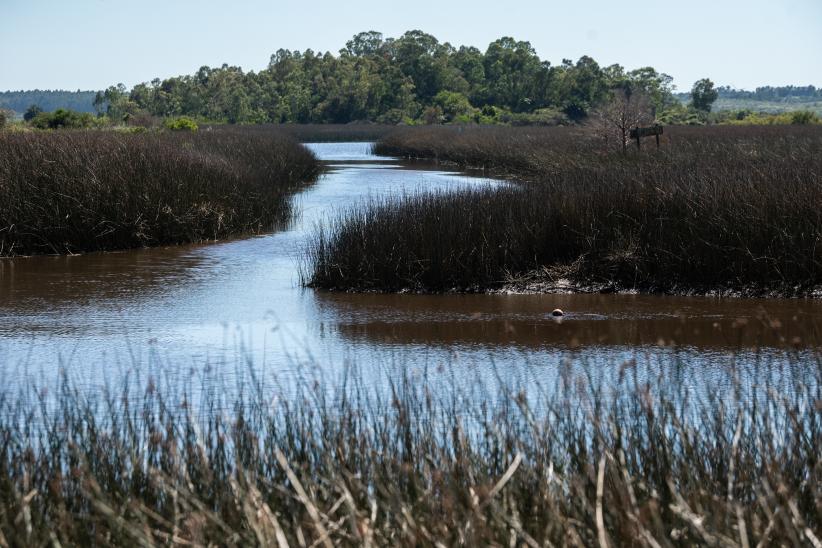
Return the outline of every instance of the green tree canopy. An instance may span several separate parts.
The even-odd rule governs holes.
[[[484,62],[485,84],[485,99],[487,104],[507,107],[515,111],[531,111],[544,105],[544,94],[549,68],[548,63],[542,63],[530,43],[526,41],[518,41],[510,37],[504,37],[490,44],[485,54]]]
[[[694,83],[691,92],[691,104],[694,109],[705,112],[709,112],[713,104],[719,96],[718,91],[714,88],[714,84],[709,78],[703,78]]]
[[[29,106],[23,116],[24,121],[29,122],[44,110],[39,106],[35,104]]]
[[[202,67],[194,73],[138,84],[129,91],[120,84],[97,94],[94,104],[99,112],[119,121],[141,112],[162,117],[189,116],[193,118],[236,123],[282,123],[376,121],[391,123],[409,120],[424,121],[460,121],[473,112],[476,120],[527,120],[527,115],[549,112],[552,119],[564,119],[560,112],[574,120],[581,120],[610,97],[613,89],[633,87],[643,90],[657,110],[672,102],[670,77],[649,67],[626,72],[619,64],[604,68],[587,55],[576,61],[566,60],[558,67],[540,59],[530,43],[505,36],[493,42],[484,50],[467,46],[456,48],[420,30],[411,30],[396,38],[386,37],[374,30],[355,34],[336,55],[327,52],[276,50],[263,70],[247,72],[236,66]],[[493,107],[493,118],[482,113]]]

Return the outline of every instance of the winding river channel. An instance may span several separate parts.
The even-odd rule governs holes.
[[[507,183],[475,177],[420,163],[409,163],[373,156],[367,143],[307,144],[328,166],[325,175],[295,198],[298,214],[288,228],[271,234],[218,243],[71,256],[0,259],[0,372],[6,387],[53,383],[62,371],[79,384],[91,386],[114,381],[134,367],[151,367],[182,379],[203,368],[251,368],[255,375],[288,375],[315,366],[327,373],[353,363],[365,370],[389,367],[449,369],[461,378],[523,374],[554,378],[562,364],[572,362],[602,372],[615,371],[628,360],[640,360],[661,375],[672,374],[696,386],[722,386],[741,368],[773,371],[819,367],[816,346],[822,339],[822,301],[626,295],[480,295],[346,294],[313,291],[300,287],[299,272],[304,246],[316,226],[366,199],[404,193]],[[557,306],[567,312],[559,321],[549,313]]]

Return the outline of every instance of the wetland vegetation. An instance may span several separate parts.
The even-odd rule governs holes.
[[[254,132],[225,128],[220,131],[131,133],[112,131],[0,132],[0,256],[75,253],[215,240],[232,235],[269,230],[291,218],[290,199],[294,192],[317,176],[320,166],[314,155],[289,136],[276,131]]]
[[[603,66],[588,56],[551,65],[527,42],[504,36],[485,48],[455,47],[417,29],[393,39],[373,31],[356,34],[338,53],[278,49],[259,72],[228,65],[101,91],[0,92],[0,377],[0,547],[45,545],[332,546],[822,546],[822,351],[819,301],[737,301],[626,295],[546,296],[472,295],[360,295],[355,292],[615,292],[822,297],[822,129],[815,86],[762,87],[752,92],[719,87],[703,77],[685,94],[675,94],[672,77],[652,67]],[[289,230],[218,246],[62,257],[17,257],[166,246],[275,231],[295,219]],[[650,141],[638,151],[627,138],[631,128],[666,123],[659,149]],[[413,168],[416,160],[500,179],[487,185],[453,173]],[[302,285],[352,294],[306,291],[293,281],[296,250],[303,250]],[[307,342],[305,361],[291,362],[291,337]],[[312,151],[327,151],[327,177],[310,189],[323,167]],[[396,161],[372,162],[365,141]],[[303,216],[293,216],[292,197],[303,189]],[[736,101],[733,112],[712,112],[716,101]],[[340,366],[310,357],[344,355]],[[271,356],[267,340],[279,337],[284,345]],[[559,303],[569,312],[561,318],[549,314]]]
[[[290,124],[262,124],[242,126],[242,130],[251,133],[264,133],[277,132],[289,135],[303,143],[321,143],[334,142],[338,143],[353,142],[376,142],[397,127],[393,125],[373,124],[369,123],[357,124]],[[229,129],[233,126],[220,125],[209,126],[216,130]]]
[[[667,128],[660,148],[646,144],[645,149],[622,154],[597,133],[566,128],[406,128],[388,134],[375,146],[378,153],[401,157],[434,159],[525,180],[510,186],[372,200],[350,210],[317,231],[309,249],[306,283],[314,287],[346,290],[481,291],[513,286],[542,290],[584,288],[682,293],[739,292],[753,294],[814,295],[822,283],[822,127],[759,127]]]
[[[449,382],[449,373],[405,369],[382,384],[352,367],[335,379],[308,376],[292,384],[246,379],[236,401],[207,377],[175,384],[138,372],[100,393],[89,394],[64,378],[51,394],[33,389],[0,397],[0,545],[94,545],[433,546],[525,545],[530,546],[718,546],[813,545],[819,542],[822,475],[820,364],[818,357],[807,361],[796,357],[762,386],[740,381],[723,390],[690,390],[673,369],[656,374],[650,360],[609,365],[616,378],[603,382],[596,371],[564,364],[556,382],[533,379],[523,386],[499,371],[497,381]]]
[[[691,365],[673,349],[591,361],[575,349],[543,368],[522,364],[523,377],[499,369],[491,353],[479,375],[447,360],[428,369],[399,361],[390,372],[305,366],[305,376],[273,378],[244,357],[232,375],[219,360],[200,369],[180,358],[162,358],[150,375],[135,366],[104,385],[80,380],[87,370],[62,370],[48,386],[18,381],[30,364],[13,350],[7,355],[9,385],[0,392],[0,546],[57,545],[351,545],[632,545],[651,546],[811,544],[820,540],[822,372],[816,336],[800,316],[789,327],[763,316],[761,328],[773,331],[779,347],[708,358]],[[670,215],[672,230],[697,229],[688,212],[700,190],[713,192],[712,224],[728,219],[728,203],[742,195],[741,220],[764,214],[770,228],[783,221],[817,223],[806,169],[816,169],[819,131],[809,127],[791,131],[726,129],[712,133],[687,128],[667,133],[663,149],[639,153],[604,150],[602,140],[565,130],[510,128],[409,128],[383,138],[380,148],[416,139],[416,150],[442,151],[437,159],[517,176],[523,181],[491,189],[411,196],[353,212],[366,220],[350,245],[391,237],[400,251],[410,238],[426,238],[435,251],[488,240],[487,255],[467,255],[437,268],[468,266],[481,273],[510,267],[509,255],[491,255],[491,244],[517,246],[546,212],[567,210],[564,223],[578,214],[612,232],[626,226],[605,213],[607,201],[626,212]],[[316,159],[291,138],[269,128],[220,128],[191,132],[29,132],[0,136],[25,174],[43,196],[26,204],[50,205],[60,212],[89,195],[130,197],[196,196],[209,189],[240,203],[271,187],[284,199],[317,172]],[[75,301],[93,301],[100,311],[112,303],[91,289],[101,278],[80,276]],[[215,277],[214,285],[173,293],[173,300],[198,300],[233,280]],[[48,162],[25,163],[24,151],[60,161],[63,177],[55,177]],[[155,292],[140,303],[151,322],[159,322]],[[92,309],[80,306],[74,313],[56,306],[58,322],[80,318]],[[407,224],[401,233],[383,221],[383,207]],[[784,273],[811,268],[796,252]],[[35,300],[37,330],[48,324],[42,301]],[[129,332],[141,339],[139,312],[128,316]],[[264,247],[254,247],[240,270],[252,269]],[[280,306],[290,298],[276,291],[263,306]],[[790,191],[779,195],[767,181],[776,177]],[[68,203],[50,194],[54,189],[73,190]],[[539,335],[536,352],[547,355],[547,335]],[[254,275],[240,286],[257,298]],[[368,177],[359,163],[344,178]],[[786,203],[795,203],[797,217],[784,217]],[[409,148],[391,154],[427,158]],[[123,201],[108,200],[105,219]],[[783,244],[796,246],[788,223]],[[651,183],[670,180],[663,194]],[[175,283],[149,267],[167,286]],[[27,295],[10,289],[11,300]],[[747,179],[730,177],[741,168]],[[140,174],[131,180],[111,174]],[[357,316],[343,306],[340,316]],[[694,159],[711,158],[702,168]],[[229,248],[225,261],[237,261]]]

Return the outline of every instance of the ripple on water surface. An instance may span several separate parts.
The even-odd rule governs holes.
[[[158,363],[166,373],[200,367],[228,367],[249,361],[266,374],[293,372],[312,360],[336,369],[345,361],[355,361],[367,370],[391,364],[408,368],[447,367],[462,372],[466,381],[514,370],[552,380],[561,364],[570,360],[612,370],[633,356],[641,355],[661,371],[676,367],[690,367],[692,382],[717,377],[716,367],[726,368],[732,353],[753,365],[766,358],[779,363],[791,361],[786,347],[809,353],[819,342],[822,306],[818,301],[696,298],[626,295],[363,295],[316,292],[299,287],[298,268],[306,240],[315,226],[362,200],[394,194],[506,183],[469,176],[420,162],[410,163],[372,156],[370,143],[323,143],[306,145],[330,166],[324,176],[294,199],[299,213],[287,228],[270,234],[205,245],[192,245],[70,257],[37,257],[0,260],[0,366],[7,382],[19,382],[35,373],[39,381],[53,380],[60,365],[91,383],[114,377],[135,364]],[[549,315],[557,307],[567,312],[560,320]]]

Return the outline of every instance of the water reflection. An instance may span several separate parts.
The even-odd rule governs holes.
[[[173,298],[176,293],[197,282],[209,268],[209,261],[194,248],[187,250],[176,248],[157,249],[77,256],[39,257],[0,260],[0,336],[14,336],[33,331],[51,331],[56,334],[74,334],[93,323],[95,332],[115,330],[123,311],[137,310],[151,302]]]
[[[367,341],[378,344],[424,344],[448,347],[461,346],[480,347],[517,346],[529,348],[566,348],[604,346],[673,346],[709,349],[731,349],[761,347],[803,347],[818,346],[822,340],[822,307],[814,300],[796,300],[727,299],[630,295],[364,295],[321,293],[318,299],[329,318],[337,318],[336,327],[343,336],[355,341]],[[553,318],[549,312],[558,306],[567,312],[563,318]]]
[[[328,162],[328,172],[294,199],[295,219],[289,226],[270,234],[208,244],[62,257],[37,257],[0,260],[0,360],[19,372],[47,364],[63,363],[67,368],[83,370],[92,377],[111,368],[111,362],[124,362],[156,353],[169,363],[223,359],[230,362],[239,351],[283,369],[293,368],[294,354],[340,355],[348,342],[315,336],[317,321],[314,293],[299,288],[298,266],[307,240],[316,225],[361,200],[428,189],[443,190],[466,185],[486,185],[494,182],[439,169],[410,168],[393,160],[371,157],[369,143],[326,143],[309,146]]]
[[[151,367],[167,378],[186,380],[199,371],[217,372],[239,388],[250,367],[259,378],[297,374],[306,366],[326,365],[325,379],[345,364],[354,363],[368,372],[440,369],[456,383],[463,385],[504,375],[552,384],[568,359],[604,374],[616,375],[620,365],[641,353],[650,370],[672,375],[681,367],[689,369],[688,382],[708,386],[727,383],[729,368],[741,360],[750,368],[766,360],[777,369],[795,363],[806,349],[819,345],[822,322],[822,302],[810,300],[712,299],[625,295],[416,295],[333,294],[301,289],[297,268],[314,227],[363,200],[402,193],[504,183],[461,174],[426,163],[373,158],[369,143],[308,145],[327,161],[328,170],[316,183],[294,198],[297,215],[289,226],[270,234],[216,243],[69,257],[37,257],[0,260],[0,373],[7,385],[55,379],[61,369],[91,385],[115,381],[135,369]],[[560,322],[549,315],[556,306],[569,312]]]

